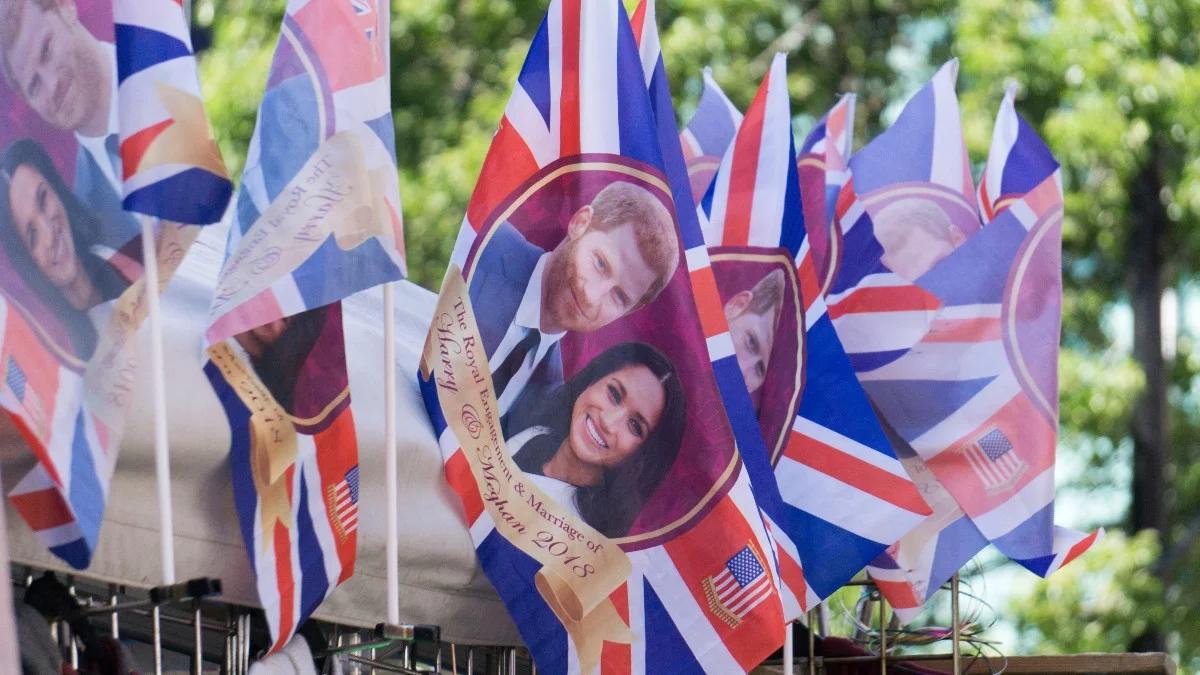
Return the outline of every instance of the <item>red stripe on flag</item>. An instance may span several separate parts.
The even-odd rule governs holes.
[[[463,505],[468,527],[474,524],[484,510],[483,502],[479,492],[478,485],[470,469],[468,461],[462,450],[458,449],[445,464],[445,471],[448,483],[458,495]]]
[[[914,311],[932,311],[941,307],[936,297],[916,285],[909,285],[889,287],[872,287],[860,288],[828,308],[832,320],[851,313]]]
[[[294,596],[296,589],[292,566],[290,534],[289,529],[281,522],[277,520],[274,524],[274,551],[276,579],[276,585],[279,595],[279,608],[278,641],[271,647],[271,653],[281,649],[291,637],[294,624]],[[287,474],[291,473],[290,468]]]
[[[725,222],[722,245],[733,246],[747,245],[756,181],[769,78],[760,88],[736,135],[726,203]]]
[[[640,0],[630,20],[636,41],[640,49],[643,40],[643,32],[647,10],[648,0]]]
[[[805,580],[803,570],[798,561],[794,560],[789,552],[782,547],[777,545],[779,569],[782,583],[795,595],[803,610],[809,609],[805,605],[805,600],[807,596],[807,584]]]
[[[995,217],[995,213],[993,209],[992,201],[988,193],[988,188],[987,171],[985,167],[984,175],[980,184],[980,195],[981,203],[984,213],[985,220],[989,222]]]
[[[1093,532],[1087,537],[1082,540],[1071,547],[1059,568],[1065,566],[1092,546],[1095,542],[1099,534],[1099,530]]]
[[[973,319],[950,320],[945,319],[934,321],[930,326],[930,330],[922,341],[937,343],[974,343],[1001,339],[1001,324],[999,318],[977,318]]]
[[[821,294],[821,287],[811,249],[811,247],[803,257],[797,269],[797,275],[800,288],[801,300],[803,304],[803,308],[806,312]]]
[[[604,641],[601,651],[600,675],[631,675],[632,669],[632,650],[631,645]]]
[[[631,645],[606,642],[602,645],[601,662],[601,675],[630,675],[632,671],[632,650]],[[628,582],[620,585],[609,597],[620,618],[629,626],[629,613]]]
[[[561,6],[562,23],[561,86],[559,107],[560,113],[560,156],[572,156],[580,153],[580,89],[579,74],[581,42],[580,35],[580,21],[581,7],[580,0],[565,0]]]
[[[525,179],[537,172],[539,167],[526,142],[507,119],[503,117],[493,138],[467,209],[467,220],[477,231],[485,224],[485,220],[504,200],[508,198]]]
[[[72,512],[64,497],[58,489],[50,488],[17,495],[10,495],[10,500],[14,507],[34,532],[66,525],[75,520]]]
[[[878,587],[889,603],[895,607],[905,609],[918,607],[923,603],[917,599],[911,585],[906,582],[882,580],[872,577],[873,583]]]
[[[841,218],[849,209],[855,198],[853,178],[851,177],[843,186],[839,192],[835,206],[835,220]]]
[[[44,444],[27,424],[22,417],[9,411],[9,416],[17,429],[37,458],[41,466],[46,472],[50,479],[58,486],[64,485]]]
[[[714,274],[710,265],[690,273],[690,279],[703,332],[706,339],[728,331],[728,327]]]
[[[783,453],[789,458],[889,503],[913,513],[928,515],[931,511],[911,482],[829,445],[793,430]]]
[[[173,119],[168,119],[141,130],[125,139],[120,145],[120,153],[123,170],[123,179],[126,180],[137,173],[141,161],[151,143],[168,127],[175,123]]]

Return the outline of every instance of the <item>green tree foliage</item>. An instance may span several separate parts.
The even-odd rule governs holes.
[[[1015,616],[1021,651],[1042,654],[1064,654],[1120,651],[1152,623],[1163,621],[1163,585],[1150,568],[1160,553],[1154,532],[1146,530],[1131,538],[1119,532],[1112,533],[1085,555],[1044,582],[1028,586],[1010,601],[1010,615]]]
[[[1200,210],[1200,40],[1200,2],[1189,0],[977,0],[962,6],[955,34],[955,49],[962,57],[964,81],[960,84],[972,150],[984,153],[990,128],[984,123],[1011,77],[1021,85],[1017,108],[1040,130],[1062,164],[1066,203],[1064,230],[1064,354],[1061,365],[1063,438],[1069,450],[1089,453],[1090,471],[1083,481],[1094,486],[1113,478],[1112,465],[1126,460],[1120,448],[1129,444],[1133,403],[1147,381],[1129,359],[1127,334],[1138,330],[1122,309],[1134,301],[1135,249],[1159,212],[1165,214],[1161,248],[1161,279],[1166,287],[1186,289],[1194,284]],[[1200,592],[1200,550],[1194,545],[1200,530],[1200,475],[1195,466],[1200,420],[1194,394],[1198,361],[1191,336],[1185,332],[1178,339],[1178,353],[1167,363],[1170,434],[1162,484],[1149,487],[1165,497],[1167,507],[1161,559],[1142,536],[1114,540],[1014,606],[1030,648],[1059,650],[1120,649],[1145,628],[1157,625],[1185,666],[1200,666],[1200,609],[1188,599]],[[1139,191],[1150,183],[1157,193],[1139,201]],[[1139,569],[1149,564],[1161,591]],[[1183,305],[1194,312],[1194,300]]]

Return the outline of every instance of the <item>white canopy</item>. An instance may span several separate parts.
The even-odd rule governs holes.
[[[191,250],[163,297],[165,353],[177,578],[219,577],[224,583],[224,599],[236,604],[257,605],[257,594],[235,514],[227,457],[230,436],[225,416],[202,370],[202,332],[224,246],[224,226],[207,229]],[[480,567],[464,523],[460,503],[444,479],[440,455],[416,385],[415,372],[436,296],[406,281],[397,286],[397,317],[400,568],[400,605],[402,622],[439,624],[447,641],[483,644],[520,644],[516,629]],[[320,619],[368,627],[386,619],[383,411],[382,292],[377,288],[344,301],[345,328],[353,410],[358,434],[361,471],[360,519],[356,571],[314,614]],[[96,554],[85,574],[103,581],[149,587],[160,583],[158,519],[155,491],[151,387],[148,365],[143,362]],[[66,571],[70,569],[42,546],[6,501],[11,560]],[[5,416],[0,456],[5,493],[24,475],[33,458]],[[140,354],[149,354],[149,331],[142,327]]]

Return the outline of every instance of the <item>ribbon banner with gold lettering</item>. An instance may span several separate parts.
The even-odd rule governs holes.
[[[370,287],[402,278],[404,270],[402,227],[390,102],[388,4],[374,1],[292,0],[288,4],[230,226],[227,256],[214,293],[206,336],[210,360],[205,369],[223,404],[231,427],[231,469],[239,520],[276,650],[284,645],[298,627],[339,583],[353,574],[358,520],[359,473],[356,437],[351,413],[340,299]]]
[[[531,650],[539,672],[747,672],[783,643],[783,618],[772,544],[759,514],[711,367],[710,347],[731,352],[723,321],[693,289],[692,263],[708,264],[698,229],[682,233],[676,220],[676,196],[667,181],[652,107],[633,30],[621,3],[604,0],[556,0],[535,37],[467,208],[426,346],[421,372],[422,391],[443,453],[448,481],[459,497],[480,560]]]
[[[132,343],[147,311],[140,219],[153,219],[160,288],[167,283],[202,226],[218,222],[228,203],[231,187],[204,114],[186,22],[179,4],[169,1],[79,0],[70,11],[58,5],[16,2],[0,8],[0,56],[7,79],[0,87],[6,123],[0,126],[0,294],[0,320],[2,324],[0,401],[31,447],[30,470],[8,494],[17,511],[53,552],[74,567],[87,567],[95,548],[138,365]],[[61,87],[51,96],[11,83],[32,81],[35,69],[45,67],[58,74]],[[43,40],[78,48],[46,51],[33,45]]]

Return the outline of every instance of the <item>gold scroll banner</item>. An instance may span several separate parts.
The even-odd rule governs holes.
[[[295,429],[290,418],[253,372],[241,359],[226,341],[208,348],[209,357],[238,396],[251,412],[250,427],[250,460],[253,482],[258,495],[262,535],[261,544],[263,550],[269,550],[272,545],[276,521],[289,530],[292,524],[292,509],[288,497],[287,469],[295,465],[297,458],[297,441]]]
[[[332,235],[341,250],[350,250],[375,236],[391,236],[391,215],[385,197],[387,193],[387,169],[368,171],[363,148],[354,130],[345,130],[327,138],[248,230],[223,268],[215,293],[211,316],[215,320],[267,289],[279,279],[293,272]],[[233,326],[228,329],[234,334],[253,326]]]
[[[535,586],[574,641],[582,673],[597,672],[604,641],[629,644],[633,636],[608,597],[628,579],[632,566],[627,556],[616,544],[547,496],[512,460],[503,437],[490,370],[461,270],[452,264],[445,277],[422,360],[422,374],[435,376],[441,408],[465,455],[485,507],[500,534],[543,566],[535,576]]]
[[[98,344],[93,356],[88,362],[85,373],[85,393],[89,411],[111,428],[120,429],[127,409],[131,402],[137,368],[136,333],[149,311],[145,293],[146,283],[144,273],[115,299],[107,323],[100,327]],[[156,229],[155,242],[160,294],[172,277],[190,246],[199,233],[201,227],[161,221]]]

